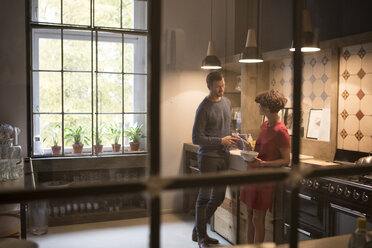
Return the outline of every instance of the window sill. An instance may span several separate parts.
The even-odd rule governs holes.
[[[148,153],[144,151],[140,152],[117,153],[109,155],[93,155],[89,154],[85,155],[73,155],[62,157],[35,157],[30,159],[30,165],[32,165],[34,173],[43,172],[72,171],[89,170],[115,169],[128,168],[144,168],[148,166]],[[24,168],[27,170],[31,168]]]

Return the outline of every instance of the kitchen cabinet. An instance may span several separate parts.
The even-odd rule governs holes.
[[[144,178],[146,174],[148,154],[137,154],[112,157],[63,159],[35,159],[31,160],[32,166],[34,173],[34,183],[37,188],[60,187],[70,187],[79,184],[95,184],[111,182],[120,182]],[[85,223],[103,221],[143,217],[147,215],[147,203],[145,197],[140,194],[109,194],[96,197],[93,191],[91,196],[87,196],[76,198],[48,199],[46,213],[48,216],[48,226],[54,226]]]

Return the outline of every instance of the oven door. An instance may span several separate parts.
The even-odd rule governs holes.
[[[372,230],[372,218],[365,213],[352,209],[353,208],[337,205],[339,204],[329,203],[329,231],[329,236],[335,236],[340,235],[349,234],[354,232],[356,228],[356,219],[359,217],[367,217],[367,227],[366,225],[367,230]]]
[[[323,233],[313,229],[313,228],[307,226],[303,226],[299,225],[301,226],[297,229],[298,241],[305,241],[314,239],[318,239],[324,237]],[[287,242],[289,242],[290,238],[290,225],[286,223],[284,225],[284,237]]]

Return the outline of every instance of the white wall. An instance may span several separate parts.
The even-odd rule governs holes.
[[[163,20],[162,24],[163,40],[162,60],[161,99],[161,175],[165,177],[168,176],[177,176],[181,174],[182,170],[182,155],[183,143],[191,141],[192,128],[197,107],[203,99],[208,93],[205,78],[208,72],[200,69],[201,61],[206,55],[207,47],[210,36],[210,1],[190,0],[186,1],[182,0],[163,0]],[[214,0],[213,5],[213,37],[216,47],[216,52],[220,59],[226,56],[226,32],[225,34],[226,17],[225,0]],[[177,55],[183,57],[182,61],[177,64],[175,69],[166,69],[166,62],[167,50],[169,47],[165,35],[167,31],[175,28],[183,30],[185,39],[184,50],[179,52]],[[163,211],[180,211],[182,208],[182,191],[163,193],[162,202],[162,207]]]
[[[21,133],[19,137],[19,142],[22,147],[24,156],[26,155],[27,143],[27,105],[26,82],[26,62],[25,13],[25,1],[21,0],[1,0],[0,17],[0,28],[1,32],[0,39],[0,123],[6,123],[21,128]]]

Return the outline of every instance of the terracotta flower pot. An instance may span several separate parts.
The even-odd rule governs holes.
[[[73,149],[73,154],[82,154],[83,149],[83,145],[75,144],[72,145]]]
[[[112,151],[115,152],[120,152],[121,144],[112,144]]]
[[[61,155],[61,146],[53,146],[51,147],[52,151],[52,155]]]
[[[94,145],[93,148],[94,148],[94,152],[95,154],[102,153],[103,149],[103,145]]]
[[[130,151],[138,151],[139,149],[139,147],[140,143],[138,142],[129,142],[130,146]]]

